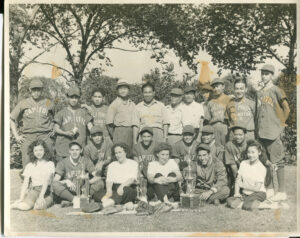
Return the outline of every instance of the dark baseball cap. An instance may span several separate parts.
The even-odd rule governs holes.
[[[197,148],[197,152],[199,152],[201,150],[205,150],[209,152],[212,150],[210,149],[209,145],[202,143],[200,144],[199,144]]]
[[[172,95],[179,95],[180,96],[184,94],[183,90],[179,88],[173,88],[170,93]]]
[[[213,134],[214,132],[214,130],[212,126],[210,125],[205,125],[202,130],[202,133],[206,133]]]
[[[200,86],[201,91],[202,90],[213,91],[213,88],[207,83],[205,84]]]
[[[183,134],[187,133],[194,134],[195,132],[195,130],[193,126],[191,125],[187,125],[183,127],[183,133],[182,131]]]
[[[187,86],[184,90],[184,93],[192,92],[190,91],[196,92],[196,89],[195,88],[191,86]]]
[[[32,79],[30,83],[30,89],[35,88],[43,88],[44,87],[43,82],[39,79]]]
[[[71,146],[76,144],[77,145],[81,147],[79,148],[82,148],[82,144],[77,140],[74,140],[69,143],[69,148],[71,148]]]
[[[152,136],[153,134],[153,128],[149,127],[145,127],[141,129],[143,130],[140,131],[141,136],[144,132],[149,132]]]
[[[231,126],[230,129],[232,131],[234,131],[236,129],[242,129],[245,133],[247,130],[244,126],[240,125],[233,125],[235,126]]]
[[[269,64],[264,65],[261,69],[261,71],[267,71],[272,73],[273,75],[275,73],[275,69],[273,65]]]
[[[101,127],[97,125],[96,125],[92,127],[90,132],[91,136],[93,134],[99,133],[103,133],[103,131],[102,127]]]
[[[221,83],[219,84],[224,84],[224,80],[220,78],[215,78],[215,80],[214,78],[210,84],[212,87],[214,84]]]
[[[80,97],[80,89],[79,88],[75,86],[72,86],[68,89],[67,94],[69,96],[75,96],[73,95]]]

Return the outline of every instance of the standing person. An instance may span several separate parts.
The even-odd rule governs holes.
[[[173,88],[170,93],[171,97],[171,104],[167,106],[166,105],[167,114],[169,118],[170,122],[170,125],[168,131],[168,142],[171,146],[172,145],[179,141],[182,137],[182,133],[183,125],[182,121],[183,113],[181,108],[182,106],[181,101],[182,103],[183,93],[182,89],[178,88]]]
[[[39,79],[32,79],[30,83],[29,89],[30,93],[30,97],[20,101],[10,114],[10,122],[12,133],[18,143],[21,143],[22,164],[23,170],[30,161],[27,153],[29,145],[34,141],[38,139],[41,139],[45,141],[49,149],[51,154],[53,154],[53,141],[51,137],[54,135],[53,129],[53,125],[52,120],[54,115],[53,104],[50,99],[42,98],[42,92],[44,87],[42,81]],[[18,132],[17,125],[21,119],[23,123],[22,133]]]
[[[219,78],[215,78],[211,83],[211,87],[212,86],[214,90],[213,91],[211,100],[208,103],[208,114],[209,124],[213,126],[215,135],[216,143],[225,146],[226,141],[228,132],[228,130],[227,126],[225,122],[225,111],[230,98],[228,95],[224,94],[225,85],[224,84],[224,80]]]
[[[93,118],[93,125],[99,126],[101,127],[103,131],[103,135],[105,138],[110,140],[110,137],[108,131],[106,127],[106,117],[108,109],[108,106],[104,104],[105,95],[104,93],[101,89],[97,88],[92,92],[91,97],[92,105],[90,105],[82,104],[81,107],[86,109]]]
[[[196,182],[195,193],[200,194],[200,199],[216,205],[219,205],[221,201],[225,200],[229,195],[230,191],[227,185],[227,177],[226,170],[222,162],[216,158],[213,158],[209,147],[207,144],[200,144],[197,148],[196,152],[197,152]]]
[[[290,111],[285,92],[281,89],[273,84],[273,79],[275,70],[273,65],[267,65],[262,66],[261,75],[263,87],[257,94],[257,133],[260,142],[266,150],[270,161],[277,170],[273,176],[277,175],[278,185],[278,191],[271,200],[275,201],[287,200],[284,182],[284,148],[281,139],[281,134],[283,131]]]
[[[113,143],[125,143],[131,148],[133,144],[132,137],[133,139],[132,118],[132,114],[135,107],[135,103],[129,98],[129,92],[130,88],[129,83],[123,80],[119,80],[117,84],[117,93],[118,93],[117,97],[110,105],[107,112],[106,123],[108,131]]]
[[[205,125],[209,124],[208,117],[209,119],[208,112],[208,103],[211,97],[212,91],[213,93],[213,88],[208,84],[210,83],[205,83],[207,84],[202,85],[200,89],[201,92],[204,100],[201,104],[203,105],[204,112],[204,116],[203,125]]]
[[[196,140],[199,142],[201,141],[201,132],[203,124],[204,114],[204,112],[203,105],[195,101],[195,97],[196,89],[193,87],[189,86],[185,88],[184,92],[184,96],[182,106],[182,110],[183,116],[182,120],[183,126],[190,125],[192,125],[195,129]]]
[[[67,90],[67,95],[68,105],[56,114],[54,118],[54,128],[57,135],[55,146],[56,152],[56,160],[59,161],[69,156],[68,146],[71,141],[76,139],[83,147],[86,145],[87,135],[86,137],[87,127],[89,130],[92,126],[92,117],[87,113],[85,109],[81,108],[79,103],[80,95],[80,88],[72,86]]]
[[[246,128],[246,140],[254,140],[255,138],[254,131],[255,127],[254,123],[255,113],[255,102],[245,97],[247,90],[247,83],[245,78],[237,78],[234,83],[234,93],[235,97],[230,100],[226,108],[225,118],[228,122],[229,127],[232,127],[236,125],[240,125]]]
[[[133,135],[133,140],[134,144],[137,144],[138,140],[139,131],[144,127],[149,127],[153,128],[153,134],[154,140],[158,142],[167,141],[168,136],[169,118],[168,119],[166,108],[164,104],[154,99],[155,95],[155,90],[154,85],[148,82],[143,85],[142,88],[143,97],[143,101],[137,104],[132,115]]]

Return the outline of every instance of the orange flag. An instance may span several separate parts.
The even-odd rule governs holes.
[[[52,62],[53,68],[52,66],[52,71],[51,78],[54,79],[58,78],[61,74],[62,74],[60,69],[58,68],[54,62]]]

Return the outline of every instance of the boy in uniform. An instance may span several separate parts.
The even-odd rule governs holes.
[[[51,137],[53,136],[53,126],[52,119],[54,115],[53,104],[49,99],[42,98],[42,91],[44,86],[41,80],[37,79],[31,80],[29,88],[31,96],[19,102],[10,115],[10,119],[11,129],[14,136],[17,142],[21,143],[22,163],[23,169],[29,162],[29,158],[27,154],[28,147],[34,140],[41,139],[45,141],[51,153],[53,154],[53,141]],[[19,120],[23,120],[23,135],[20,135],[17,129],[17,124]]]
[[[81,108],[79,102],[80,95],[80,91],[78,87],[71,86],[67,92],[68,106],[64,108],[55,115],[54,120],[54,128],[57,135],[55,147],[56,151],[56,160],[58,161],[69,156],[68,146],[71,141],[76,139],[83,146],[85,146],[87,137],[86,138],[87,126],[89,130],[92,126],[92,117],[87,113],[85,109]]]
[[[207,105],[208,111],[208,116],[209,124],[213,126],[215,135],[216,143],[225,146],[228,130],[227,126],[225,122],[225,113],[226,107],[230,99],[230,97],[229,96],[224,94],[223,92],[225,87],[223,79],[217,78],[211,82],[211,85],[214,89],[211,100],[209,101]]]
[[[247,129],[246,137],[248,141],[250,139],[254,140],[255,138],[254,131],[255,127],[254,123],[255,113],[255,102],[245,97],[245,95],[247,91],[247,83],[245,78],[239,78],[235,80],[234,85],[234,91],[235,97],[231,99],[230,100],[226,108],[226,112],[225,117],[227,119],[229,127],[235,126],[236,125],[240,125]]]
[[[287,196],[285,192],[284,181],[284,148],[281,139],[281,134],[283,130],[290,111],[286,96],[283,90],[273,84],[273,78],[275,70],[273,65],[267,65],[262,66],[261,73],[262,83],[263,85],[261,90],[257,94],[257,132],[260,143],[263,145],[267,152],[268,157],[270,161],[277,170],[273,176],[277,175],[278,185],[278,192],[271,199],[275,201],[287,200]]]
[[[112,102],[108,108],[106,119],[106,124],[109,134],[112,139],[113,143],[125,143],[131,148],[133,143],[132,138],[133,140],[132,118],[132,114],[136,104],[129,99],[129,83],[123,80],[119,80],[117,84],[117,89],[118,95],[116,99]]]

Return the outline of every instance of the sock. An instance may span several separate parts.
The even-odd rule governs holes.
[[[277,171],[278,188],[278,192],[285,192],[284,179],[284,167],[279,167]]]

